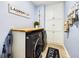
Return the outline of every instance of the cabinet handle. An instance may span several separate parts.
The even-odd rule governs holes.
[[[28,35],[26,38],[27,39],[29,39]]]
[[[55,26],[55,24],[52,25]]]

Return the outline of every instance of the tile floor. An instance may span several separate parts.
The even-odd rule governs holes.
[[[68,58],[68,57],[64,48],[63,45],[51,44],[47,44],[47,46],[43,52],[42,53],[42,58],[45,58],[47,53],[48,47],[56,48],[59,49],[60,57],[61,58]]]

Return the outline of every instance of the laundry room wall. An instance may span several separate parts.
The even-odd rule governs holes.
[[[7,35],[11,28],[33,28],[34,27],[33,24],[34,20],[35,22],[34,17],[34,16],[35,12],[34,14],[35,10],[34,12],[35,8],[34,6],[31,2],[27,1],[29,2],[25,1],[7,1],[3,2],[5,1],[0,1],[0,54],[1,56],[3,45],[3,44]],[[30,14],[30,18],[28,18],[30,19],[26,18],[12,14],[11,15],[8,11],[8,4],[12,4],[10,5],[14,6],[20,10],[24,10],[23,11]]]
[[[75,58],[79,58],[79,45],[78,47],[79,39],[79,28],[78,29],[77,24],[79,26],[79,21],[78,21],[74,23],[72,27],[69,28],[69,32],[64,32],[64,44],[70,56],[70,57]],[[78,1],[66,1],[64,6],[64,10],[65,20],[66,20],[69,10],[73,5],[73,4],[77,2]]]

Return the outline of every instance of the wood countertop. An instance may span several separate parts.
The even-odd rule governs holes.
[[[45,28],[23,28],[21,29],[10,29],[13,31],[25,32],[29,32],[42,30]]]

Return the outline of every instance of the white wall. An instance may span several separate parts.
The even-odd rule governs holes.
[[[6,36],[11,28],[12,27],[23,28],[27,27],[25,28],[32,27],[33,27],[34,15],[34,5],[33,7],[32,3],[23,1],[19,2],[10,2],[6,1],[4,2],[0,2],[0,55],[1,55],[3,44],[6,37]],[[8,3],[11,3],[9,4],[16,5],[14,6],[20,9],[20,10],[24,10],[25,12],[29,13],[31,18],[29,19],[18,16],[13,14],[9,14],[8,11]]]
[[[35,20],[40,22],[40,27],[44,28],[44,19],[45,21],[44,16],[44,5],[39,5],[41,6],[37,6],[35,12],[36,13],[35,16]],[[40,17],[39,19],[39,15],[40,13]]]
[[[41,5],[40,8],[40,27],[44,28],[44,24],[45,26],[44,21],[45,21],[44,16],[45,18],[44,11],[45,11],[44,8],[45,8],[44,5]]]
[[[69,9],[73,6],[76,1],[65,1],[64,8],[64,14],[65,18],[64,16],[65,20],[68,14]]]

